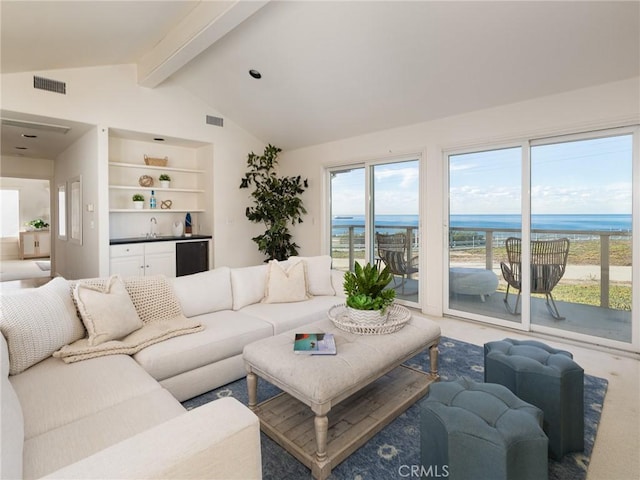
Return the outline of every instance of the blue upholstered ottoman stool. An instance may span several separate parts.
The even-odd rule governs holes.
[[[521,399],[538,407],[544,412],[543,428],[549,439],[549,456],[559,460],[565,453],[584,450],[584,370],[572,358],[572,354],[561,350],[557,350],[537,341],[521,341],[510,339],[500,341],[490,342],[484,345],[485,381],[504,385]]]
[[[421,457],[422,471],[428,478],[447,477],[451,480],[478,479],[540,480],[548,478],[547,439],[541,427],[542,413],[539,409],[519,399],[505,387],[495,384],[477,383],[463,378],[452,382],[432,383],[427,397],[420,402],[421,418]]]

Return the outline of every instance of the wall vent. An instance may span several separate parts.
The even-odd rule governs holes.
[[[59,81],[37,76],[33,77],[34,84],[34,88],[62,94],[66,94],[66,83]]]
[[[207,124],[216,126],[223,127],[223,118],[209,115],[207,115],[206,118],[206,122]]]

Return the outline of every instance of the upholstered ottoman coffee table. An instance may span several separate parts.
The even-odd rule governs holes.
[[[488,342],[484,345],[485,371],[485,381],[504,385],[521,399],[540,408],[544,413],[544,430],[549,439],[549,453],[552,458],[560,460],[565,453],[584,450],[584,370],[574,361],[571,352],[555,349],[541,342],[533,340],[516,340],[507,338],[501,341]]]
[[[478,383],[462,378],[455,381],[438,383],[431,388],[427,397],[420,402],[421,418],[421,464],[440,476],[455,479],[527,480],[543,480],[548,477],[547,438],[542,429],[542,411],[518,398],[508,389],[502,385],[487,383]]]
[[[293,350],[295,331],[288,332],[249,344],[244,349],[243,355],[248,375],[249,407],[259,416],[262,430],[311,470],[316,479],[326,479],[330,474],[332,469],[426,393],[430,384],[438,379],[437,368],[437,347],[440,336],[440,327],[434,322],[425,318],[413,316],[403,328],[393,333],[378,335],[359,335],[336,328],[330,320],[323,320],[298,329],[298,333],[334,333],[337,350],[337,355],[296,355]],[[257,376],[281,388],[283,393],[257,405]],[[423,372],[400,364],[425,349],[429,349],[431,372]]]

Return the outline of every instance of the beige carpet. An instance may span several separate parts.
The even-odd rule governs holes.
[[[50,271],[44,271],[37,265],[36,261],[45,261],[49,259],[41,258],[43,259],[29,260],[16,260],[0,261],[0,281],[8,281],[34,278],[47,277],[51,275]]]

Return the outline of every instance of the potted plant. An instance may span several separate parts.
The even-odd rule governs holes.
[[[161,174],[159,177],[160,184],[162,188],[169,188],[171,179],[169,175],[165,174]]]
[[[48,223],[43,220],[39,218],[31,221],[27,223],[27,225],[30,229],[37,230],[44,229],[49,227],[49,223]]]
[[[350,319],[354,322],[374,325],[383,323],[387,320],[388,314],[387,307],[393,304],[395,297],[395,289],[384,289],[394,278],[388,266],[381,271],[375,266],[368,263],[363,267],[355,261],[354,271],[344,273],[344,291],[347,297],[346,303]]]
[[[247,164],[249,169],[241,180],[240,188],[248,188],[253,184],[255,188],[251,195],[254,203],[254,207],[247,207],[245,214],[250,221],[256,223],[264,223],[266,231],[262,234],[251,239],[258,245],[258,250],[268,256],[267,260],[285,260],[293,255],[297,255],[298,245],[292,240],[292,236],[289,230],[289,224],[294,225],[302,222],[302,215],[307,213],[300,196],[308,186],[306,179],[302,180],[300,176],[293,177],[287,176],[280,177],[276,175],[277,156],[281,149],[269,144],[265,149],[263,155],[258,155],[252,152],[248,155]]]
[[[134,208],[139,209],[143,209],[144,207],[145,199],[143,195],[138,193],[137,193],[132,196],[132,199],[134,204]]]

